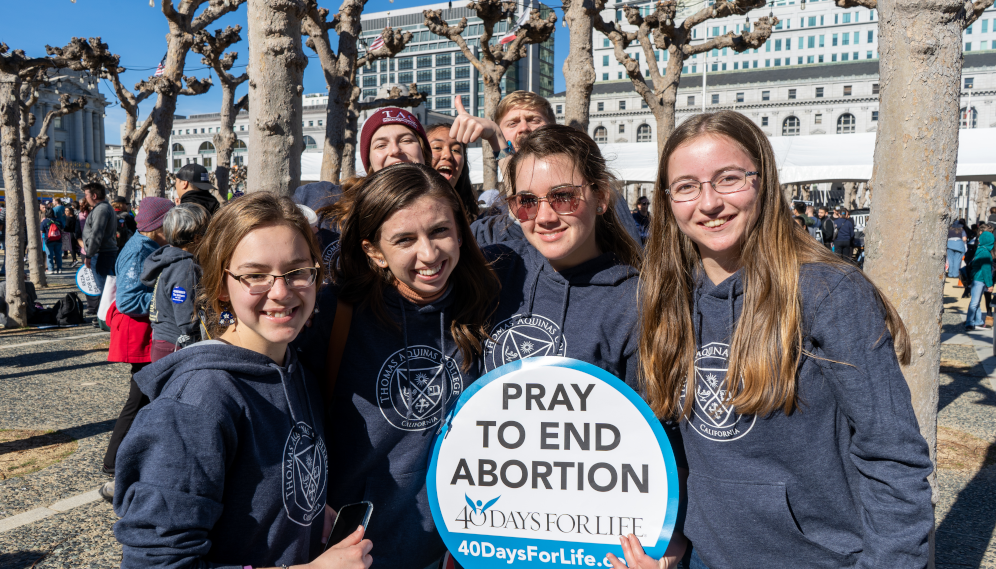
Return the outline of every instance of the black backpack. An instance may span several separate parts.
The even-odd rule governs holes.
[[[84,312],[85,307],[79,298],[76,293],[71,293],[66,295],[64,299],[56,302],[53,307],[56,323],[60,325],[73,325],[85,323]]]

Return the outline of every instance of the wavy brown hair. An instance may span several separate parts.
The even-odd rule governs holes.
[[[287,197],[281,197],[269,192],[257,192],[240,197],[229,202],[219,209],[211,220],[204,235],[197,247],[197,258],[202,270],[202,275],[197,288],[197,307],[204,312],[205,326],[212,337],[219,335],[225,328],[219,324],[219,316],[226,308],[226,303],[218,298],[226,292],[225,272],[240,241],[252,231],[263,227],[283,224],[299,231],[305,239],[312,257],[319,269],[315,287],[319,288],[324,281],[324,277],[319,246],[307,220],[292,200]]]
[[[642,263],[641,248],[620,223],[614,206],[619,197],[614,187],[620,183],[607,169],[605,160],[598,146],[585,132],[562,125],[547,125],[530,133],[520,142],[520,146],[508,163],[508,185],[512,196],[517,192],[516,173],[522,161],[529,157],[541,159],[559,156],[566,158],[599,197],[606,198],[607,207],[604,213],[596,216],[595,231],[596,242],[601,252],[613,252],[624,263],[639,269]]]
[[[741,241],[740,264],[744,286],[743,308],[732,337],[726,383],[730,403],[742,414],[766,415],[780,409],[788,415],[798,407],[796,375],[802,352],[803,339],[800,276],[801,265],[816,263],[830,264],[843,272],[859,270],[833,254],[795,224],[789,213],[789,206],[780,190],[774,154],[766,135],[744,115],[730,110],[694,116],[676,129],[667,140],[660,161],[653,203],[653,218],[645,253],[648,261],[641,272],[640,297],[642,324],[640,347],[643,380],[649,402],[657,415],[664,418],[689,417],[693,397],[680,404],[680,394],[687,384],[688,393],[694,393],[694,356],[696,348],[692,315],[695,280],[701,276],[701,257],[696,245],[678,227],[666,191],[669,179],[668,164],[674,151],[702,136],[723,137],[739,147],[757,165],[759,188],[755,203],[756,215]],[[906,365],[911,357],[908,334],[896,310],[872,283],[900,361]]]
[[[454,297],[450,332],[462,355],[464,370],[468,370],[476,355],[482,354],[482,341],[487,338],[488,319],[500,290],[500,284],[475,241],[458,195],[445,179],[428,165],[400,163],[382,169],[367,177],[360,183],[345,190],[342,197],[331,209],[331,219],[341,228],[340,249],[329,265],[333,283],[339,287],[339,298],[347,303],[367,306],[385,323],[397,327],[386,311],[383,297],[385,288],[393,286],[394,277],[390,270],[380,267],[364,252],[362,241],[379,242],[382,224],[392,215],[423,197],[430,197],[444,201],[451,208],[461,240],[460,257],[450,276]]]

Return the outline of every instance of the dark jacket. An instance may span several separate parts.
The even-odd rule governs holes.
[[[201,275],[201,270],[193,255],[180,248],[167,245],[153,252],[145,261],[141,277],[142,284],[153,289],[152,300],[149,310],[154,340],[169,342],[180,347],[197,342],[200,338],[200,330],[199,321],[196,317],[195,300],[196,287]]]
[[[182,195],[180,199],[180,203],[192,203],[200,205],[206,208],[209,214],[212,215],[219,209],[220,204],[216,198],[209,191],[200,189],[195,187],[192,187]]]
[[[217,568],[268,567],[307,563],[319,554],[327,477],[327,453],[324,443],[320,392],[289,349],[282,368],[262,354],[210,340],[191,346],[147,366],[133,378],[151,402],[138,413],[117,454],[114,509],[120,519],[114,526],[115,537],[123,545],[122,567]]]
[[[855,232],[853,221],[849,218],[834,218],[833,223],[838,227],[837,235],[833,242],[838,243],[843,243],[850,244],[854,238]]]
[[[355,305],[332,400],[326,414],[326,436],[331,454],[348,462],[348,467],[332,469],[329,476],[329,505],[335,509],[363,500],[373,502],[375,513],[365,534],[376,546],[373,568],[422,568],[443,555],[445,548],[437,532],[427,500],[426,475],[434,435],[442,419],[464,390],[484,372],[481,365],[475,361],[468,372],[461,369],[463,359],[450,333],[454,295],[452,288],[433,303],[420,307],[404,299],[391,287],[384,293],[384,307],[393,325],[382,322],[369,307]],[[295,343],[300,357],[323,383],[327,381],[325,359],[337,307],[334,287],[327,287],[319,294],[319,316]]]
[[[802,356],[796,376],[800,408],[788,416],[779,409],[766,416],[742,415],[726,403],[725,386],[730,341],[741,314],[744,290],[739,272],[716,286],[702,275],[694,292],[692,317],[696,339],[694,398],[691,418],[679,423],[689,468],[687,513],[683,530],[709,569],[752,567],[779,568],[926,568],[928,535],[934,524],[928,478],[932,468],[926,444],[919,431],[908,388],[895,355],[893,341],[884,323],[884,313],[871,285],[859,271],[823,264],[804,265],[800,277],[803,337]]]
[[[116,235],[117,225],[117,217],[112,205],[105,201],[100,201],[92,210],[87,217],[84,225],[82,237],[84,243],[85,257],[90,258],[101,252],[109,252],[118,250]]]

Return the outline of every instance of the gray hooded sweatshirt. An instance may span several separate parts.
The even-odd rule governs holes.
[[[742,415],[727,401],[725,384],[730,340],[741,316],[744,288],[740,272],[717,285],[702,275],[694,292],[692,317],[696,339],[694,400],[690,420],[679,423],[690,473],[687,483],[688,508],[683,531],[709,569],[763,568],[924,568],[927,563],[927,536],[934,523],[928,479],[932,466],[912,408],[910,393],[897,361],[892,338],[884,323],[884,311],[871,285],[859,271],[822,264],[804,265],[800,277],[803,353],[796,375],[799,408],[788,416],[779,409],[766,416]]]
[[[167,245],[155,251],[145,260],[141,277],[142,284],[154,288],[151,305],[149,309],[153,332],[153,339],[175,344],[180,348],[200,340],[200,329],[195,308],[195,290],[201,275],[201,270],[193,255],[180,248]]]

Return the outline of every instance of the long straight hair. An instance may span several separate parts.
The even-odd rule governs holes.
[[[803,341],[800,277],[802,264],[824,263],[845,271],[861,271],[834,255],[795,224],[779,185],[774,154],[766,135],[745,116],[732,110],[694,116],[676,129],[667,140],[660,161],[653,202],[654,211],[641,279],[640,296],[642,323],[640,347],[644,386],[651,406],[661,418],[689,417],[693,398],[688,396],[680,405],[681,391],[695,392],[694,355],[696,348],[692,315],[695,281],[702,272],[699,249],[678,227],[668,196],[668,161],[676,150],[702,136],[722,137],[745,152],[757,166],[759,187],[754,207],[757,213],[739,245],[744,292],[743,307],[732,338],[726,384],[729,401],[742,414],[766,415],[779,409],[790,415],[798,405],[796,377]],[[910,347],[907,332],[895,309],[872,283],[901,363],[909,363]]]
[[[584,180],[591,185],[593,192],[606,200],[607,206],[605,213],[596,216],[595,231],[596,244],[603,253],[612,252],[624,263],[640,270],[642,262],[641,248],[621,224],[614,206],[619,198],[615,188],[619,181],[607,170],[605,161],[597,144],[584,132],[571,127],[555,124],[542,127],[530,133],[520,141],[520,146],[508,163],[508,182],[511,196],[517,192],[516,173],[523,160],[531,156],[536,160],[554,157],[563,157],[579,172]]]
[[[488,336],[487,321],[494,309],[494,302],[500,290],[500,283],[476,243],[459,197],[446,180],[428,165],[400,163],[382,169],[366,177],[358,184],[345,190],[340,200],[330,208],[332,221],[341,228],[340,247],[330,263],[332,282],[339,287],[339,298],[349,304],[368,306],[382,322],[397,327],[386,311],[383,297],[385,288],[393,286],[394,277],[390,270],[378,267],[363,249],[362,241],[379,242],[382,224],[391,216],[424,196],[442,200],[451,208],[456,223],[458,235],[462,238],[459,261],[448,279],[454,288],[454,310],[449,330],[462,355],[464,370],[469,369],[475,356],[482,353],[482,343]]]

